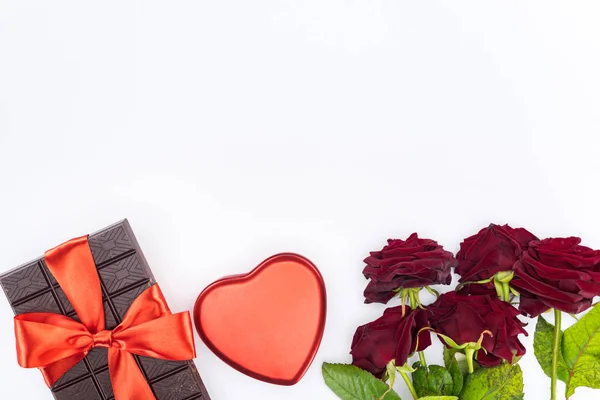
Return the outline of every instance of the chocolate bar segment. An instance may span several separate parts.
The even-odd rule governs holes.
[[[112,329],[118,325],[134,300],[145,290],[154,284],[155,280],[127,220],[125,220],[89,236],[89,244],[98,272],[103,294],[106,325],[107,329]],[[0,283],[16,315],[32,312],[50,312],[66,315],[78,321],[78,317],[66,296],[45,264],[42,257],[6,273],[0,276]],[[195,366],[193,361],[169,361],[139,356],[135,356],[136,361],[158,400],[211,400]],[[55,398],[59,400],[113,400],[114,396],[108,368],[107,349],[97,348],[91,350],[87,357],[62,376],[51,389]]]

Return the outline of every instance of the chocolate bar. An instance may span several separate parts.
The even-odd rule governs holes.
[[[138,244],[128,221],[124,220],[89,236],[89,244],[98,272],[101,284],[105,314],[106,329],[113,329],[118,325],[134,300],[145,290],[156,282]],[[0,275],[0,283],[16,315],[33,312],[48,312],[62,314],[78,320],[77,315],[69,301],[45,264],[43,258],[39,258],[4,274]],[[135,356],[136,361],[158,400],[211,400],[193,361],[169,361],[139,356]],[[108,369],[107,348],[93,348],[84,359],[72,368],[50,388],[56,400],[110,400],[114,399],[111,381]]]

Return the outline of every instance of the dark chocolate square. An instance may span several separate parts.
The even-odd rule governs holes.
[[[150,277],[148,273],[144,268],[143,264],[140,259],[136,254],[132,254],[132,255],[105,266],[99,270],[99,274],[107,295],[110,295],[128,288],[132,287],[149,280]]]
[[[0,281],[7,297],[11,303],[11,305],[29,296],[40,292],[49,287],[49,285],[42,271],[40,264],[36,261],[23,267],[14,273],[9,275],[3,275]]]
[[[133,288],[119,295],[117,295],[111,298],[112,304],[114,305],[117,316],[120,320],[124,317],[133,301],[143,292],[153,284],[149,281],[145,281],[147,282],[142,282],[142,285]]]
[[[75,310],[74,309],[63,290],[59,287],[55,289],[55,292],[62,306],[65,313],[65,314],[69,314],[73,312]]]
[[[96,265],[100,265],[109,260],[114,259],[124,254],[135,250],[135,246],[127,233],[126,227],[118,225],[116,225],[96,234],[89,238],[89,243]]]
[[[81,377],[89,374],[88,369],[84,360],[82,360],[63,375],[53,386],[55,388],[59,388],[65,386],[71,382]]]
[[[98,271],[102,287],[106,329],[112,329],[119,324],[133,302],[142,292],[155,283],[153,276],[130,227],[126,220],[89,236],[89,243]],[[31,312],[50,312],[66,315],[78,321],[78,317],[63,291],[45,265],[43,257],[0,276],[0,282],[15,313],[19,314]],[[195,366],[192,361],[167,361],[145,357],[135,356],[145,377],[149,382],[158,400],[181,400],[210,399]],[[91,350],[87,357],[75,366],[56,382],[52,389],[55,398],[61,400],[113,400],[113,395],[108,366],[107,349],[96,348]]]
[[[104,348],[93,348],[88,354],[86,358],[89,364],[91,369],[95,371],[106,367],[108,363],[108,349]]]
[[[103,371],[103,372],[96,374],[96,377],[103,394],[106,399],[110,399],[114,396],[110,374],[108,370]]]
[[[48,312],[53,313],[62,314],[61,310],[52,292],[48,291],[36,297],[31,298],[23,303],[19,303],[13,306],[14,311],[17,315],[19,314],[33,312]]]
[[[104,307],[105,317],[105,329],[111,330],[115,328],[118,324],[119,322],[116,318],[109,304],[108,300],[103,303]]]
[[[55,398],[58,400],[103,400],[103,398],[99,392],[97,387],[92,378],[87,378],[71,385],[63,388],[54,393]]]
[[[185,399],[190,398],[198,393],[197,386],[192,373],[189,368],[187,368],[177,373],[169,376],[152,384],[152,388],[157,398],[168,400]]]
[[[142,365],[144,372],[146,376],[149,380],[154,380],[159,377],[167,374],[178,369],[186,368],[186,362],[178,361],[163,360],[146,357],[138,357]]]
[[[38,261],[41,266],[43,271],[49,282],[51,286],[58,286],[58,284],[56,280],[52,274],[50,272],[45,262],[44,258],[40,258]]]

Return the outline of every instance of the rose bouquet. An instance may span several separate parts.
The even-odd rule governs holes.
[[[523,373],[518,363],[525,354],[525,348],[518,337],[527,334],[519,315],[537,319],[534,341],[534,352],[538,362],[550,379],[551,400],[557,399],[556,381],[560,379],[566,383],[565,398],[569,398],[578,386],[600,388],[600,305],[592,308],[594,297],[600,295],[600,252],[581,245],[577,237],[540,239],[525,229],[493,224],[461,242],[456,258],[435,241],[418,237],[416,233],[404,240],[390,240],[382,250],[372,252],[365,260],[364,276],[369,280],[364,293],[366,303],[386,303],[399,296],[401,305],[387,308],[381,317],[356,329],[351,346],[352,365],[323,363],[324,382],[342,399],[381,400],[398,400],[400,396],[392,389],[398,374],[404,381],[414,399],[435,400],[523,399]],[[425,351],[431,344],[434,336],[444,344],[444,365],[427,365]],[[460,276],[458,284],[453,290],[440,295],[432,285],[450,285],[452,269]],[[562,313],[569,314],[578,321],[565,330],[561,330]],[[420,295],[423,289],[437,297],[432,304],[422,304]],[[550,324],[541,314],[552,311],[554,315],[554,325]],[[580,320],[577,315],[591,308]]]

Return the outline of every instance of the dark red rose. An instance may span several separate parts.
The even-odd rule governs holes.
[[[414,232],[407,240],[389,239],[388,244],[380,251],[374,251],[363,261],[367,264],[362,273],[370,280],[364,292],[366,303],[380,302],[378,303],[386,303],[395,296],[394,290],[401,288],[410,288],[423,287],[435,284],[451,284],[451,269],[457,264],[451,252],[445,250],[437,242],[430,239],[419,238]]]
[[[528,335],[524,328],[525,324],[518,319],[519,311],[509,304],[500,300],[494,295],[476,295],[466,296],[460,295],[455,292],[449,292],[442,295],[431,305],[426,308],[430,313],[430,323],[435,332],[448,336],[460,345],[478,341],[485,330],[490,331],[493,336],[485,335],[482,344],[482,349],[477,352],[476,357],[477,361],[484,366],[489,367],[499,365],[503,359],[512,362],[514,356],[522,356],[525,352],[525,348],[518,339],[519,334]],[[487,349],[487,355],[483,350]]]
[[[405,306],[405,315],[401,306],[386,309],[382,317],[365,325],[358,327],[353,338],[351,349],[353,364],[372,373],[379,378],[383,376],[387,364],[394,358],[396,366],[403,366],[407,361],[408,357],[416,351],[421,351],[431,345],[430,332],[424,329],[420,334],[421,329],[429,326],[426,311],[420,309],[412,310]]]
[[[551,308],[570,313],[577,314],[591,307],[593,297],[600,295],[600,252],[580,245],[581,239],[576,237],[568,238],[552,238],[532,242],[515,267],[515,276],[510,283],[520,294],[520,302],[519,309],[524,313],[532,317],[537,316]]]
[[[503,226],[491,224],[490,226],[481,230],[477,234],[467,238],[461,243],[459,251],[456,256],[458,263],[455,273],[461,275],[460,282],[475,282],[488,279],[501,271],[514,271],[514,265],[520,255],[530,242],[539,239],[524,228],[513,228],[508,225]],[[473,294],[490,293],[495,293],[494,286],[492,282],[482,285],[466,285],[462,291]]]

